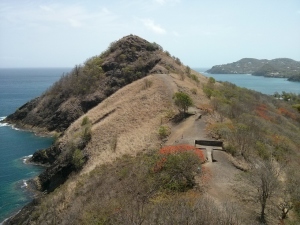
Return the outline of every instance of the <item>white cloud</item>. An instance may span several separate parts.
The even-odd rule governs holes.
[[[167,33],[165,29],[164,29],[159,25],[154,23],[154,21],[149,19],[143,19],[142,21],[145,26],[149,29],[153,31],[154,33],[161,34],[165,34]]]
[[[1,23],[5,23],[9,26],[17,26],[21,28],[32,27],[33,23],[37,29],[39,27],[42,29],[47,26],[50,28],[54,28],[58,26],[67,25],[74,28],[85,27],[93,27],[107,24],[115,20],[118,17],[115,15],[106,8],[90,9],[77,4],[71,5],[66,5],[58,3],[58,4],[37,5],[36,7],[26,7],[28,8],[21,7],[17,7],[12,10],[5,10],[5,12],[2,12],[2,19]]]

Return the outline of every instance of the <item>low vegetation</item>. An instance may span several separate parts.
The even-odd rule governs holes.
[[[221,208],[217,205],[197,187],[195,180],[195,176],[202,177],[201,162],[200,157],[194,151],[193,146],[171,146],[164,148],[159,151],[153,151],[146,154],[138,154],[136,157],[124,156],[111,164],[100,166],[96,168],[88,174],[80,176],[79,181],[74,188],[75,195],[68,199],[67,196],[57,193],[63,193],[62,187],[42,199],[40,206],[35,208],[34,215],[31,219],[31,224],[53,223],[58,224],[171,224],[180,224],[184,223],[193,224],[242,224],[238,215],[238,211],[232,203],[226,202]],[[59,213],[63,210],[64,214]]]
[[[248,185],[243,185],[238,191],[244,200],[256,203],[260,209],[258,220],[263,223],[271,223],[272,219],[280,217],[283,220],[287,218],[290,211],[299,216],[299,209],[298,204],[300,199],[298,194],[295,195],[287,191],[294,188],[289,187],[289,179],[297,180],[299,186],[300,174],[294,174],[290,178],[290,171],[299,167],[300,125],[300,115],[293,105],[298,101],[297,95],[285,93],[280,96],[276,95],[277,99],[272,96],[264,95],[253,91],[238,87],[236,85],[226,82],[221,85],[216,85],[209,81],[204,86],[204,91],[211,100],[211,105],[213,109],[211,113],[211,121],[207,128],[213,138],[222,139],[225,143],[225,150],[234,156],[238,160],[246,162],[249,165],[243,169],[248,171],[243,178],[249,181]],[[273,209],[272,214],[269,210]]]
[[[42,190],[48,193],[35,200],[13,220],[14,224],[168,224],[225,224],[279,224],[277,223],[296,224],[300,220],[299,163],[300,129],[299,96],[289,93],[268,96],[242,88],[227,82],[219,83],[213,78],[205,78],[181,63],[180,59],[163,50],[161,46],[130,35],[116,42],[111,43],[110,47],[100,55],[87,60],[83,65],[77,65],[70,74],[67,74],[41,97],[19,109],[20,116],[25,111],[35,118],[28,110],[32,107],[35,112],[43,113],[40,109],[52,108],[45,115],[51,111],[55,111],[56,124],[48,121],[52,129],[62,131],[53,146],[36,154],[37,161],[50,165],[38,178]],[[222,178],[211,169],[223,165],[217,161],[208,163],[202,151],[191,145],[174,143],[185,143],[182,133],[176,131],[191,122],[201,126],[201,133],[205,123],[208,138],[223,140],[226,153],[218,151],[225,157],[237,181],[233,187],[234,195],[229,197],[235,202],[226,201],[215,193],[208,192],[213,182]],[[181,119],[193,106],[193,115],[185,121]],[[215,185],[226,195],[226,187]],[[176,106],[181,112],[176,116]],[[172,144],[163,146],[166,142]]]

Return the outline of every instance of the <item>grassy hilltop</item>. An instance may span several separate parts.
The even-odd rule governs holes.
[[[24,105],[6,119],[10,122],[39,131],[56,132],[56,141],[50,148],[36,152],[31,160],[36,163],[47,165],[47,169],[33,181],[40,193],[34,201],[25,207],[5,224],[262,224],[276,224],[280,223],[297,224],[300,220],[300,172],[300,114],[293,105],[300,104],[298,95],[288,101],[282,100],[227,83],[219,83],[192,70],[160,46],[133,35],[129,35],[111,44],[109,48],[100,55],[88,59],[84,64],[75,66],[71,73],[64,76],[40,97]],[[223,149],[204,148],[193,144],[196,139],[223,141]]]

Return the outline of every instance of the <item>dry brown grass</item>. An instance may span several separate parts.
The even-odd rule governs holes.
[[[160,148],[161,141],[158,135],[158,130],[162,123],[166,124],[172,128],[173,124],[169,122],[169,115],[171,111],[173,115],[179,111],[174,106],[172,97],[175,92],[179,91],[184,91],[191,95],[195,104],[208,101],[202,91],[201,85],[196,85],[192,80],[188,78],[182,81],[179,75],[173,73],[171,74],[158,74],[150,75],[143,79],[137,81],[121,89],[117,92],[74,122],[66,131],[64,136],[61,140],[62,146],[70,140],[74,140],[75,133],[79,131],[83,118],[87,116],[92,124],[92,139],[84,150],[89,155],[89,160],[82,170],[81,175],[88,173],[101,164],[111,163],[126,154],[132,155],[136,155],[137,153]],[[65,200],[67,203],[73,194],[74,189],[79,180],[75,176],[64,184]],[[145,88],[144,79],[148,80],[153,83],[150,88]],[[193,95],[191,92],[192,87],[197,89],[197,94]],[[199,80],[206,80],[200,74]]]
[[[66,132],[65,140],[74,138],[74,133],[80,128],[83,117],[87,116],[92,121],[92,139],[84,150],[89,156],[89,161],[82,171],[84,173],[91,171],[99,164],[111,162],[125,154],[134,155],[139,152],[151,149],[158,149],[161,143],[161,141],[157,135],[159,127],[162,123],[168,123],[168,112],[178,113],[173,103],[172,96],[177,91],[183,91],[191,95],[196,105],[208,101],[202,91],[201,85],[198,85],[190,79],[181,80],[179,75],[171,73],[172,74],[156,74],[148,76],[129,85],[123,88],[94,108],[82,117],[75,121]],[[145,88],[144,83],[144,78],[153,83],[150,88]],[[200,83],[206,80],[203,76],[199,74]],[[191,89],[197,89],[197,95],[192,94]],[[172,124],[167,125],[172,126]]]

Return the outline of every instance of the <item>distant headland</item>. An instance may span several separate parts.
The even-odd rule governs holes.
[[[258,76],[272,77],[276,77],[287,78],[292,81],[300,81],[300,62],[287,58],[279,58],[271,60],[263,59],[262,60],[251,58],[244,58],[236,62],[220,65],[216,65],[211,68],[206,72],[213,74],[250,74]]]

